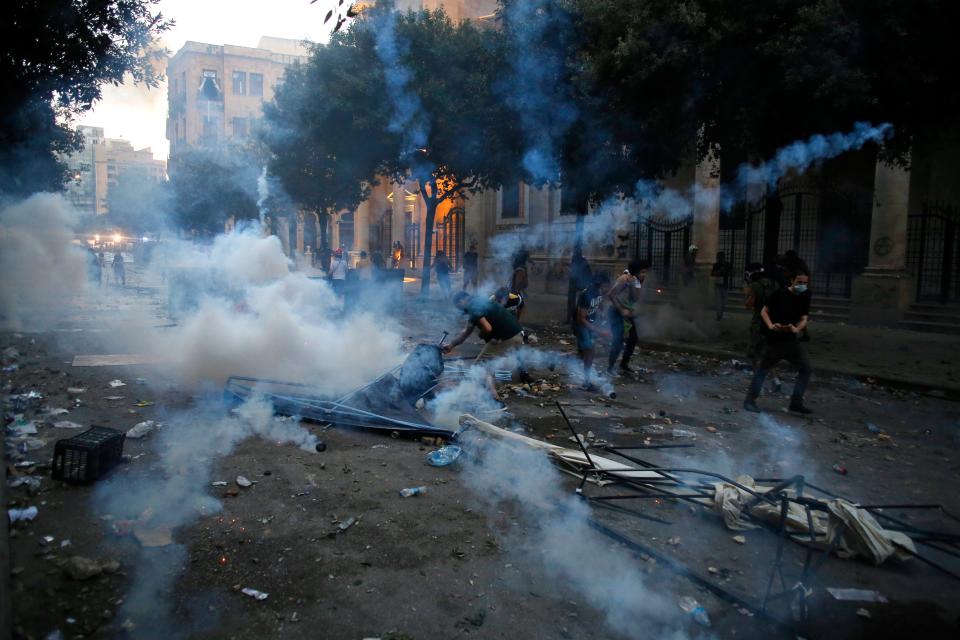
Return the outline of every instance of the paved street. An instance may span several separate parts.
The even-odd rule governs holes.
[[[16,348],[15,369],[4,374],[7,393],[40,392],[44,406],[68,409],[61,417],[39,418],[42,447],[21,456],[36,461],[40,489],[9,488],[10,507],[38,506],[37,518],[12,529],[12,581],[17,635],[40,639],[59,629],[67,637],[169,637],[176,634],[214,638],[315,637],[320,628],[324,637],[629,637],[617,612],[636,610],[638,597],[649,600],[657,636],[675,632],[696,637],[699,628],[676,605],[684,594],[696,598],[707,611],[717,637],[762,638],[795,636],[667,569],[662,559],[625,547],[598,533],[556,537],[574,529],[552,509],[531,508],[529,491],[556,488],[560,500],[576,504],[576,480],[546,468],[528,485],[519,467],[492,478],[479,448],[454,466],[438,469],[423,464],[430,445],[380,433],[307,425],[328,444],[321,454],[255,436],[227,446],[218,394],[167,382],[161,367],[146,365],[73,367],[73,356],[104,352],[106,319],[136,310],[138,321],[162,328],[164,291],[159,282],[140,282],[141,287],[109,288],[77,303],[54,332],[4,334],[2,348]],[[616,399],[586,392],[558,371],[534,370],[534,385],[500,384],[508,413],[488,417],[502,426],[560,446],[576,447],[553,402],[560,401],[578,432],[621,446],[694,445],[637,452],[643,460],[661,466],[707,469],[728,477],[805,477],[808,482],[856,501],[875,504],[936,503],[960,514],[954,483],[960,468],[960,409],[950,400],[841,377],[817,377],[807,398],[815,413],[809,419],[784,412],[787,395],[761,397],[768,413],[759,417],[739,409],[749,373],[732,368],[730,360],[643,349],[634,364],[642,369],[637,379],[616,379]],[[827,560],[810,586],[808,637],[899,637],[921,624],[926,637],[945,637],[959,612],[955,581],[917,560],[873,566],[835,557]],[[776,537],[765,531],[730,532],[717,514],[676,500],[632,500],[639,517],[593,505],[589,513],[601,523],[758,605],[776,555]],[[55,441],[76,433],[47,424],[64,420],[127,429],[144,420],[159,420],[166,426],[142,440],[126,439],[126,463],[91,488],[52,483],[47,466]],[[409,343],[433,339],[457,318],[444,306],[407,297],[403,318]],[[875,588],[890,601],[882,605],[836,601],[824,587]],[[76,555],[120,564],[84,581],[71,579],[67,558]],[[213,499],[193,519],[169,523],[163,513],[178,494],[183,499]],[[570,351],[570,337],[557,327],[540,327],[538,351]],[[785,548],[785,581],[797,579],[804,548],[789,542]],[[618,588],[604,588],[596,572],[612,562],[622,574]],[[911,523],[935,526],[930,513],[897,512]],[[178,441],[203,445],[171,462]],[[426,485],[426,494],[404,500],[398,490]],[[270,594],[261,602],[241,593],[242,587]],[[238,474],[257,483],[238,489]],[[518,502],[513,482],[526,494]],[[789,620],[789,611],[770,609]]]

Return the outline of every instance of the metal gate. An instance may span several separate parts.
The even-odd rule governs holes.
[[[925,203],[920,214],[908,215],[907,269],[917,279],[917,301],[946,303],[960,301],[960,210],[952,205],[940,203]]]
[[[867,263],[870,227],[870,200],[866,195],[832,191],[819,188],[798,186],[784,189],[758,203],[742,205],[732,212],[721,216],[718,250],[725,252],[727,260],[733,264],[735,274],[740,274],[750,262],[759,262],[768,267],[787,251],[794,250],[809,267],[813,289],[820,296],[850,297],[853,275],[861,272]],[[742,287],[741,279],[734,277],[729,285],[734,288]]]
[[[405,255],[404,260],[407,268],[418,268],[418,259],[421,253],[420,238],[420,223],[408,223],[405,227],[405,247],[404,245]]]
[[[657,276],[657,281],[664,284],[675,282],[681,277],[685,258],[691,239],[693,216],[674,221],[660,217],[647,217],[634,222],[631,234],[633,256],[650,262],[651,269]]]
[[[453,207],[447,214],[442,222],[436,223],[434,238],[434,256],[438,250],[443,250],[454,272],[460,268],[464,246],[464,209],[460,207]]]

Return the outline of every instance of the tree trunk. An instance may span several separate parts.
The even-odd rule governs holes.
[[[327,227],[328,214],[325,212],[321,212],[318,214],[319,238],[320,244],[319,248],[324,249],[328,248]]]
[[[433,230],[436,211],[439,202],[437,198],[433,197],[424,197],[426,209],[425,222],[425,228],[423,236],[424,242],[424,248],[422,256],[423,261],[422,270],[421,295],[425,296],[429,293],[431,266],[431,253],[433,237]]]

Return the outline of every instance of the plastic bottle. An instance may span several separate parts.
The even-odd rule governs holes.
[[[399,491],[400,496],[405,498],[420,495],[427,491],[427,486],[420,486],[418,487],[405,488]]]
[[[694,621],[702,626],[707,627],[711,626],[710,618],[706,611],[697,600],[689,596],[682,596],[678,603],[681,609],[690,615]]]
[[[675,438],[696,438],[696,433],[686,429],[674,428],[672,431],[672,436]]]

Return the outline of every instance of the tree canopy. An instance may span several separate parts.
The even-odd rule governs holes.
[[[398,183],[414,181],[426,205],[423,260],[423,284],[429,287],[431,243],[435,213],[439,203],[486,189],[495,189],[509,179],[519,179],[520,131],[513,113],[495,93],[495,80],[505,66],[504,49],[496,31],[483,29],[468,21],[454,23],[442,10],[396,13],[389,4],[372,9],[347,30],[335,33],[327,45],[317,45],[307,66],[289,70],[273,104],[266,109],[264,139],[274,157],[270,167],[294,197],[319,210],[356,207],[380,176]]]
[[[126,76],[150,86],[158,85],[159,75],[152,61],[161,53],[150,49],[157,36],[172,24],[150,8],[158,0],[8,0],[3,7],[3,19],[0,23],[0,75],[5,81],[0,96],[0,193],[23,194],[42,189],[59,190],[64,182],[65,169],[56,156],[78,150],[83,139],[68,128],[72,116],[91,108],[100,97],[103,83],[120,84]]]
[[[259,209],[257,205],[257,181],[259,171],[248,150],[228,145],[188,149],[171,160],[169,167],[169,186],[174,214],[174,221],[181,229],[203,235],[211,235],[223,231],[225,223],[232,217],[236,220],[251,220],[259,217]]]

